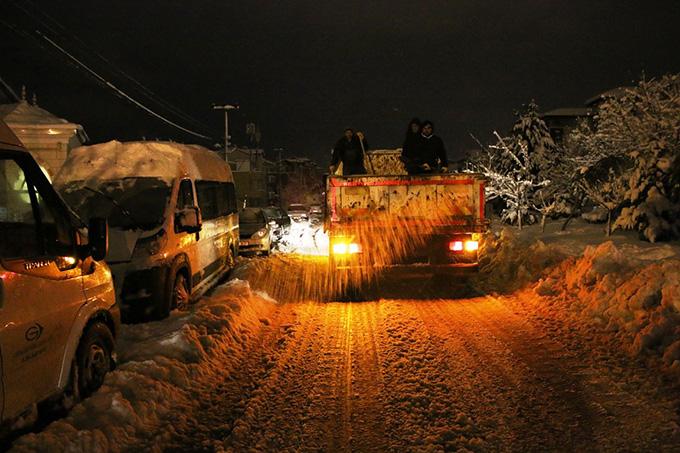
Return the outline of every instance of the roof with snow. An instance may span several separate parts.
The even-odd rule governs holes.
[[[540,115],[542,118],[549,117],[584,117],[592,115],[592,111],[590,108],[582,107],[575,107],[571,108],[567,107],[568,108],[559,108],[551,110]]]
[[[126,142],[114,141],[88,146],[82,146],[72,150],[55,179],[55,185],[64,184],[72,181],[103,180],[112,180],[130,177],[157,177],[169,183],[175,179],[186,175],[198,179],[217,181],[231,181],[231,172],[227,164],[216,153],[198,145],[190,145],[171,142],[146,141]]]
[[[635,88],[631,86],[622,86],[611,89],[592,97],[586,101],[586,106],[592,106],[608,98],[619,98],[623,96]]]
[[[30,104],[24,100],[14,103],[0,105],[0,118],[8,123],[31,124],[41,124],[45,125],[56,124],[65,124],[69,123],[66,119],[60,118],[44,109]]]

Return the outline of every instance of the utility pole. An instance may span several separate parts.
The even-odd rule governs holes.
[[[277,148],[274,150],[278,152],[277,165],[277,186],[278,198],[279,206],[283,207],[282,193],[283,177],[282,154],[283,148]]]
[[[240,106],[229,104],[219,105],[213,104],[213,110],[224,110],[225,126],[225,160],[228,164],[229,160],[228,158],[229,150],[229,146],[230,144],[228,113],[231,110],[238,110]]]

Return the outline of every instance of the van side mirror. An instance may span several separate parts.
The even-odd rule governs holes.
[[[175,217],[176,226],[179,231],[190,233],[196,233],[200,231],[202,227],[202,218],[200,208],[196,207],[190,207],[180,210]]]
[[[108,230],[108,223],[106,219],[102,218],[95,218],[90,218],[88,229],[88,241],[89,255],[96,261],[100,261],[104,259],[108,252],[109,239]]]

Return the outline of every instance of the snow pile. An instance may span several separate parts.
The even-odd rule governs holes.
[[[504,228],[498,234],[488,233],[484,238],[480,252],[480,272],[475,281],[475,286],[486,291],[503,292],[511,292],[537,280],[548,272],[550,268],[556,265],[565,259],[567,252],[558,245],[545,243],[539,240],[532,242],[519,236],[509,228]]]
[[[400,149],[380,150],[374,150],[366,153],[364,161],[365,168],[367,169],[368,174],[383,175],[407,175],[403,162],[401,160],[401,154],[402,150]]]
[[[296,221],[291,224],[289,232],[283,236],[277,247],[278,251],[285,253],[292,253],[302,255],[310,255],[327,256],[329,251],[329,240],[328,236],[324,231],[321,223],[313,223],[309,221]]]
[[[245,344],[252,338],[274,308],[270,297],[252,292],[247,282],[233,280],[215,290],[212,296],[205,298],[188,313],[175,313],[167,320],[145,324],[124,326],[118,343],[119,367],[108,375],[103,386],[98,392],[75,407],[67,417],[53,423],[40,433],[27,435],[15,441],[13,451],[57,451],[84,452],[123,451],[146,445],[150,448],[171,435],[176,427],[187,425],[200,399],[200,391],[196,390],[195,383],[209,381],[217,368],[234,369]]]
[[[643,253],[638,255],[634,250],[616,247],[612,242],[606,242],[596,247],[588,247],[581,257],[567,259],[534,286],[535,293],[548,299],[554,309],[565,303],[570,316],[578,321],[585,320],[610,333],[624,343],[624,347],[633,356],[656,356],[662,358],[663,365],[680,374],[680,259],[670,258],[664,253]]]

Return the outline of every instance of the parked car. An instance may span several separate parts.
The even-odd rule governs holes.
[[[30,413],[37,403],[57,400],[65,393],[69,393],[72,401],[86,397],[100,387],[106,374],[114,367],[115,339],[119,332],[120,312],[116,302],[110,269],[102,260],[106,256],[108,238],[106,220],[92,217],[88,228],[63,201],[38,165],[6,125],[0,121],[0,262],[0,418],[5,432],[17,418]]]
[[[309,211],[308,216],[311,223],[317,224],[323,222],[324,212],[321,206],[319,205],[311,205]]]
[[[97,145],[81,147],[72,151],[54,181],[62,195],[82,218],[108,217],[111,230],[111,247],[107,261],[113,272],[117,296],[123,312],[123,321],[166,317],[172,309],[183,307],[210,288],[223,274],[234,266],[238,251],[238,217],[233,178],[229,166],[213,152],[200,146],[163,142],[136,142],[122,143],[115,141]]]
[[[287,212],[279,207],[271,206],[263,209],[264,216],[272,228],[273,237],[275,242],[281,241],[286,235],[290,233],[291,225],[291,220]]]
[[[273,243],[271,226],[266,219],[263,208],[245,208],[239,213],[240,227],[240,254],[255,254],[260,253],[265,255],[269,255],[271,251]]]
[[[306,221],[310,218],[308,214],[309,210],[308,207],[302,204],[290,204],[288,208],[288,214],[292,221],[297,222]]]

